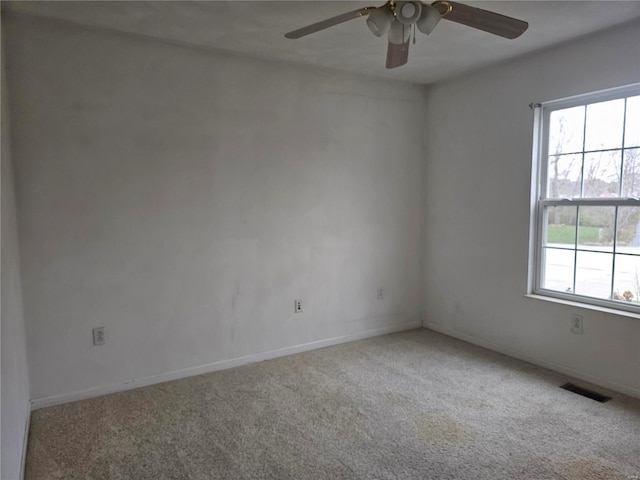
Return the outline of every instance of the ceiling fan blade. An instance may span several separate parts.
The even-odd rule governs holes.
[[[406,64],[408,60],[408,56],[410,40],[409,39],[403,44],[394,44],[390,42],[388,44],[386,64],[386,68],[389,69],[395,68]]]
[[[451,1],[436,1],[432,5],[440,10],[443,15],[443,19],[466,25],[471,27],[509,39],[513,39],[518,37],[527,30],[528,26],[527,22],[503,15],[478,8]]]
[[[296,39],[325,29],[344,22],[370,14],[373,11],[377,9],[377,7],[365,7],[326,19],[322,21],[292,31],[285,34],[285,37],[289,39]]]

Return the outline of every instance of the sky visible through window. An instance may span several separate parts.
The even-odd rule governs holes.
[[[627,204],[623,200],[630,197],[640,197],[640,95],[551,111],[549,119],[546,188],[543,197],[550,200],[572,199],[573,205],[544,205],[544,229],[541,288],[565,293],[638,304],[640,300],[640,207]],[[620,204],[597,205],[597,199],[621,199]],[[581,202],[587,198],[593,203]]]

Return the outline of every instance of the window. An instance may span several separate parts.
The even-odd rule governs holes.
[[[640,313],[640,85],[617,89],[543,104],[536,108],[535,144],[534,161],[536,162],[532,208],[531,286],[534,294]]]

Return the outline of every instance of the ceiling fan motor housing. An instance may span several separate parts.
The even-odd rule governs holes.
[[[397,20],[401,23],[405,25],[409,25],[413,24],[420,18],[422,10],[422,5],[420,1],[403,1],[401,2],[397,2],[395,8],[395,15]]]

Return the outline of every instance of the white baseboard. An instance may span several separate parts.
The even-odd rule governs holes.
[[[20,472],[20,480],[24,480],[25,476],[28,442],[30,427],[30,422],[31,410],[32,406],[30,402],[28,402],[28,406],[26,410],[26,415],[23,440],[21,461]]]
[[[592,375],[563,365],[532,357],[504,346],[483,340],[479,338],[442,327],[435,323],[424,321],[423,327],[473,344],[520,360],[572,377],[636,398],[640,399],[640,390],[624,385],[606,380]]]
[[[350,334],[274,350],[220,361],[212,363],[140,378],[117,384],[92,388],[54,396],[32,399],[32,410],[43,408],[142,387],[226,369],[275,358],[294,354],[358,340],[387,334],[422,327],[421,321],[414,321]]]

